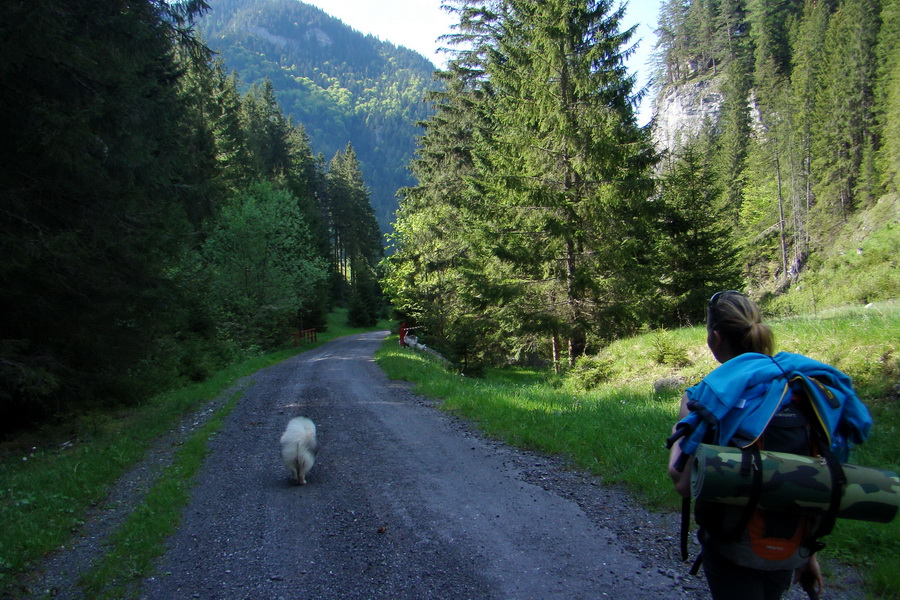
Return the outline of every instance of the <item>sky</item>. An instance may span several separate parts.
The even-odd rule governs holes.
[[[307,4],[314,5],[353,28],[365,34],[371,34],[385,41],[414,50],[427,57],[438,67],[442,67],[447,56],[436,51],[442,45],[437,40],[442,35],[451,32],[451,25],[457,21],[440,7],[444,0],[301,0]],[[655,42],[655,31],[660,0],[630,0],[626,9],[624,27],[638,26],[634,40],[640,40],[637,50],[628,61],[629,70],[638,74],[638,87],[647,84],[649,69],[647,64]],[[639,123],[644,124],[649,121],[651,100],[647,95],[639,109]]]

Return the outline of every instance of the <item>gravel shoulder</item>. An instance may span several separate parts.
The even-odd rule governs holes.
[[[678,516],[645,511],[623,491],[603,485],[595,476],[567,468],[561,459],[515,449],[481,436],[471,424],[437,409],[436,403],[413,394],[406,383],[388,380],[372,357],[388,332],[377,332],[338,339],[249,377],[244,395],[215,438],[177,532],[170,540],[154,575],[141,583],[134,594],[141,599],[202,598],[387,598],[634,599],[707,597],[702,579],[690,576],[678,556]],[[34,598],[52,589],[57,598],[79,598],[73,579],[102,547],[103,534],[116,522],[115,511],[108,508],[89,520],[75,545],[50,557],[42,576],[33,582]],[[278,439],[288,419],[301,414],[316,422],[321,450],[305,486],[293,486],[279,458]],[[167,439],[117,492],[112,506],[125,506],[165,460]],[[841,569],[829,583],[827,599],[863,599],[854,574]],[[805,596],[793,589],[787,599],[797,600]]]

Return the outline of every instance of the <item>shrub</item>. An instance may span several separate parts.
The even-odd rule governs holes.
[[[584,355],[577,358],[573,367],[569,373],[569,379],[578,387],[585,390],[590,390],[597,386],[610,380],[613,370],[613,360],[607,356],[599,355],[592,356]]]
[[[652,342],[654,360],[659,364],[666,365],[678,368],[689,366],[692,363],[688,357],[687,348],[677,343],[667,332],[663,330],[654,336]]]

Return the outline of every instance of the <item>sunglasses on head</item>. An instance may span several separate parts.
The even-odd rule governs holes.
[[[726,290],[720,291],[715,293],[710,299],[709,304],[709,309],[711,310],[722,296],[728,294],[736,294],[741,295],[741,292],[734,290]]]

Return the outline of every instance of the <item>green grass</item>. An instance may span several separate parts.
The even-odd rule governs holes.
[[[768,310],[774,314],[818,314],[832,307],[855,304],[862,305],[878,300],[895,299],[900,295],[900,279],[897,275],[897,258],[898,220],[900,216],[900,196],[893,193],[882,196],[874,205],[857,212],[835,233],[833,239],[820,241],[825,246],[811,252],[809,263],[787,293],[772,297],[767,304]]]
[[[172,463],[164,472],[139,505],[108,542],[108,550],[99,562],[80,577],[79,584],[89,597],[97,599],[111,599],[127,597],[129,586],[133,581],[148,572],[154,560],[164,552],[166,538],[174,532],[179,522],[182,508],[189,499],[192,483],[207,454],[209,438],[221,427],[225,418],[237,404],[241,394],[235,393],[198,431],[179,448]]]
[[[16,587],[46,554],[67,543],[84,520],[89,508],[100,505],[116,481],[145,456],[153,441],[177,425],[180,420],[231,389],[235,395],[178,449],[173,462],[109,542],[108,552],[82,581],[92,597],[121,597],[129,582],[144,576],[163,547],[166,536],[174,530],[196,472],[206,453],[207,441],[239,399],[239,391],[232,388],[237,380],[336,338],[369,330],[346,327],[346,312],[340,311],[330,314],[328,332],[319,335],[317,342],[252,358],[222,370],[206,381],[159,395],[140,407],[113,412],[85,415],[68,426],[62,439],[59,433],[44,432],[34,446],[25,451],[7,450],[0,461],[0,596],[20,597],[22,591]]]
[[[625,485],[647,508],[675,512],[680,504],[666,473],[668,451],[663,447],[679,408],[680,392],[654,395],[652,381],[664,377],[680,377],[689,385],[696,382],[717,365],[706,347],[704,327],[650,333],[616,342],[602,352],[612,363],[612,375],[606,383],[587,392],[563,377],[535,369],[488,370],[484,379],[459,377],[428,356],[397,345],[395,337],[385,342],[375,357],[389,377],[415,382],[417,393],[443,400],[441,407],[474,421],[486,434],[514,445],[566,457],[574,467],[588,469],[609,483]],[[835,365],[850,375],[877,422],[871,436],[854,454],[854,462],[900,472],[900,407],[892,387],[900,378],[898,343],[900,339],[900,311],[890,303],[871,308],[833,310],[813,318],[794,317],[771,321],[779,350],[801,353]],[[869,594],[879,598],[897,598],[900,582],[900,518],[888,524],[840,520],[822,556],[837,557],[864,570]],[[657,362],[661,340],[666,347],[680,349],[690,362],[677,366]]]

